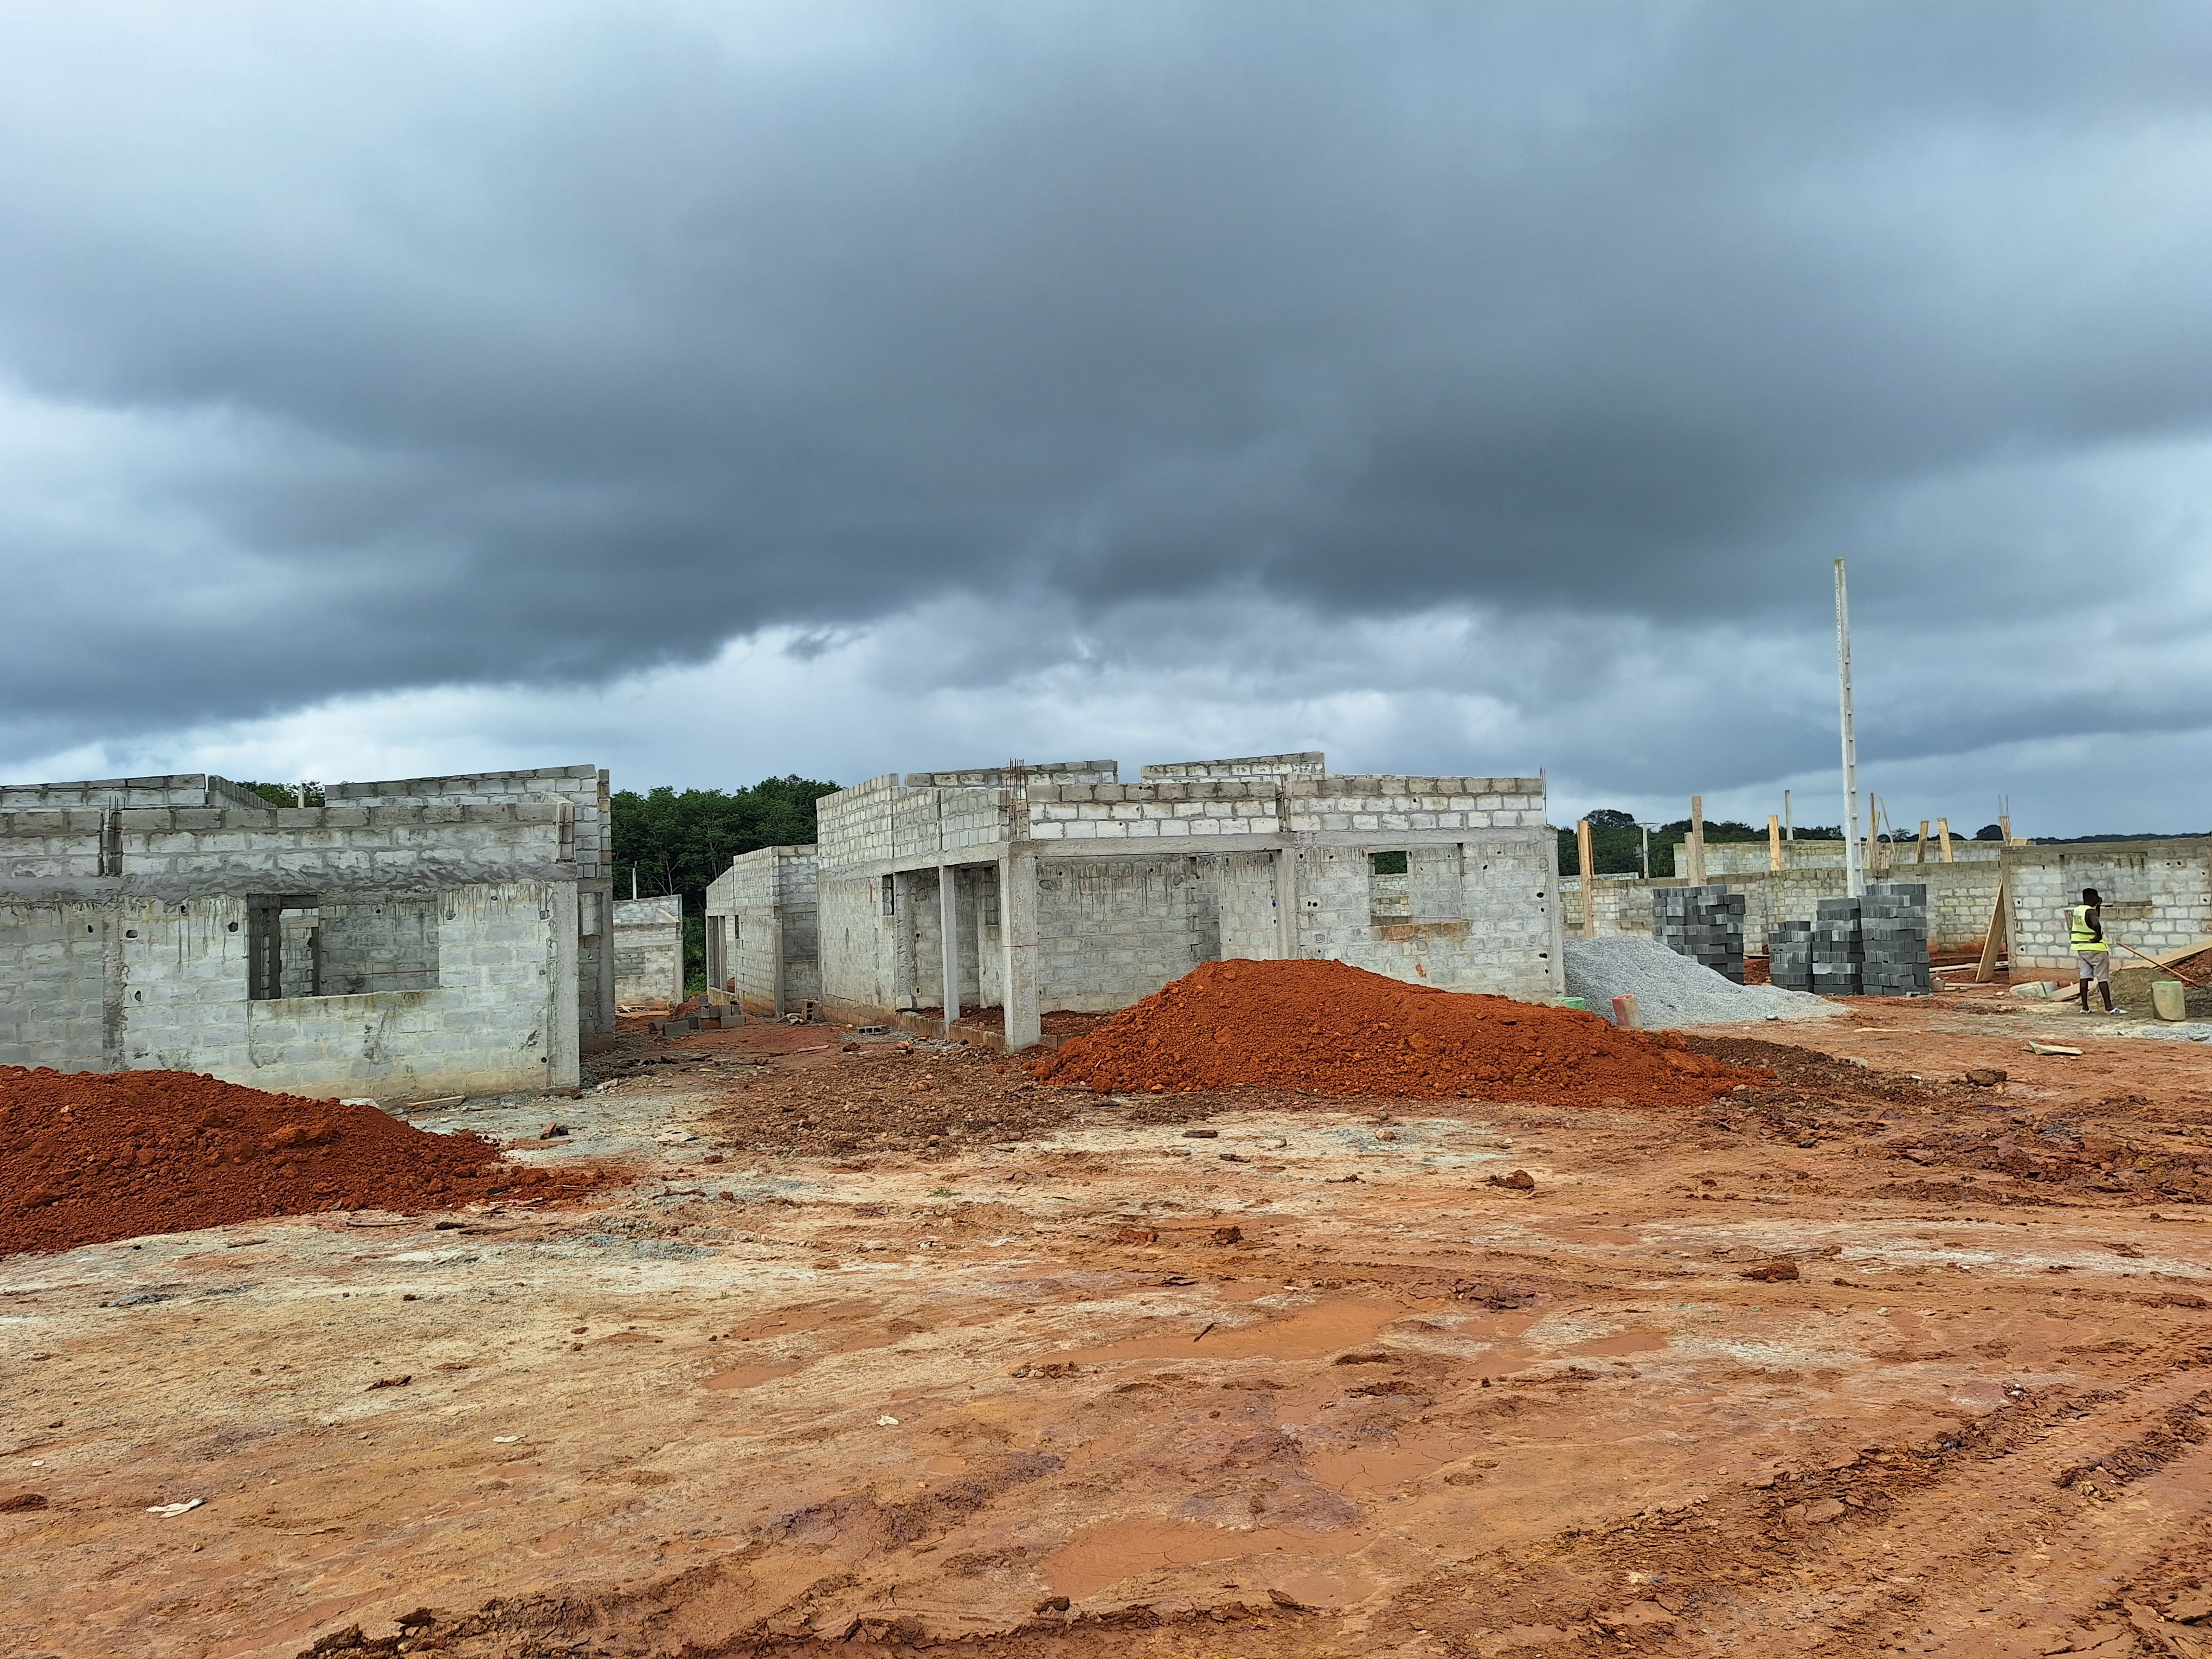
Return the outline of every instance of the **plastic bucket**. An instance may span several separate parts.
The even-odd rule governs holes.
[[[2177,1023],[2186,1018],[2185,986],[2177,979],[2154,980],[2151,988],[2154,1011],[2158,1019]]]

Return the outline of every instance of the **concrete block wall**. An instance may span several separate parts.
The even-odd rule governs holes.
[[[817,969],[826,1006],[839,1018],[873,1020],[885,1012],[903,1006],[898,974],[898,931],[905,918],[884,913],[880,876],[856,877],[819,877],[817,894]]]
[[[173,1065],[264,1087],[309,1093],[397,1095],[572,1086],[577,1073],[577,890],[568,806],[539,796],[494,804],[341,805],[297,810],[210,790],[199,804],[0,811],[0,1060],[96,1071]],[[253,1000],[248,981],[249,902],[280,896],[313,910],[292,916],[283,992],[324,993]],[[548,974],[567,975],[565,992],[548,1003]],[[304,974],[320,957],[320,979]]]
[[[260,809],[271,805],[258,795],[226,779],[213,775],[197,774],[15,786],[0,786],[0,811],[51,809],[228,805]]]
[[[1200,940],[1200,960],[1273,959],[1280,954],[1281,935],[1277,899],[1279,853],[1227,853],[1198,854],[1194,860],[1201,893],[1210,896],[1216,929],[1212,940]]]
[[[316,921],[322,994],[355,994],[436,988],[439,983],[439,913],[435,898],[392,897],[325,902],[319,907]]]
[[[1947,866],[1893,866],[1887,872],[1869,872],[1869,880],[1896,879],[1925,883],[1929,889],[1929,923],[1930,948],[1955,951],[1979,945],[1995,906],[2002,869],[1996,860],[1978,860]],[[1726,877],[1724,885],[1746,897],[1745,948],[1748,954],[1764,954],[1767,931],[1777,922],[1812,919],[1820,900],[1844,896],[1845,878],[1840,864],[1821,867],[1791,867],[1778,873],[1765,869]],[[1595,879],[1597,936],[1650,936],[1652,890],[1686,884],[1680,877],[1645,881],[1637,877],[1599,875]],[[1564,919],[1569,933],[1580,933],[1582,879],[1564,875],[1559,882]]]
[[[1007,766],[908,774],[903,779],[908,787],[1003,787],[1027,783],[1088,782],[1117,782],[1119,763],[1111,759],[1031,764],[1019,762]]]
[[[1189,856],[1042,859],[1037,868],[1038,999],[1040,1009],[1104,1012],[1126,1006],[1186,974],[1208,956],[1200,953],[1207,943],[1218,951],[1218,901]],[[1202,916],[1216,918],[1212,929],[1201,928]]]
[[[2105,902],[2104,924],[2108,938],[2154,956],[2212,938],[2212,839],[2012,848],[2004,860],[2008,895],[2008,921],[2014,974],[2038,969],[2071,975],[2075,968],[2067,915],[2085,886],[2096,888]],[[2118,949],[2112,958],[2115,968],[2140,962]]]
[[[1708,878],[1769,872],[1770,847],[1764,837],[1754,842],[1707,843],[1706,865]],[[1869,871],[1887,855],[1892,874],[1898,879],[1919,880],[1923,871],[1942,864],[1940,846],[1931,834],[1925,863],[1915,865],[1917,842],[1863,844],[1865,866]],[[1784,842],[1784,871],[1798,869],[1844,869],[1845,845],[1840,840]],[[1953,836],[1954,863],[1997,863],[2004,850],[2002,843],[1972,842]],[[1679,872],[1684,854],[1676,854]]]
[[[1143,781],[1169,781],[1179,780],[1228,780],[1322,777],[1326,771],[1326,755],[1319,751],[1143,766],[1139,776]]]
[[[120,935],[100,909],[58,897],[47,902],[0,903],[0,1063],[64,1071],[104,1070],[109,1020],[121,1018],[121,1006],[107,997],[107,962],[111,944]]]
[[[1280,792],[1272,781],[1264,779],[1052,786],[1026,791],[1027,834],[1036,841],[1070,842],[1185,840],[1227,835],[1279,835],[1284,828]]]
[[[953,870],[957,912],[959,1000],[963,1011],[1000,1006],[1003,996],[996,868],[991,866],[963,866]],[[897,878],[893,946],[902,971],[901,988],[912,1000],[898,1006],[943,1007],[942,919],[939,872],[930,869],[907,872]]]
[[[685,999],[682,899],[679,895],[615,901],[611,910],[617,1006],[673,1006]]]
[[[356,1095],[389,1100],[574,1086],[578,1078],[573,1005],[567,992],[574,961],[559,925],[573,919],[573,888],[563,883],[472,884],[439,895],[439,984],[427,989],[250,1000],[246,994],[247,903],[241,895],[174,899],[112,891],[48,903],[0,902],[0,1063],[76,1070],[172,1069],[204,1073],[261,1089],[328,1097]]]
[[[1391,849],[1393,832],[1543,828],[1545,820],[1544,783],[1540,778],[1341,775],[1288,782],[1284,788],[1288,827],[1294,831],[1371,836],[1376,850]]]
[[[1555,848],[1545,831],[1534,835],[1476,841],[1437,849],[1452,859],[1457,878],[1456,913],[1377,922],[1372,911],[1376,884],[1369,848],[1352,846],[1306,848],[1297,853],[1298,939],[1300,956],[1341,960],[1391,977],[1449,988],[1539,999],[1564,994],[1564,969],[1558,942]],[[1449,903],[1434,873],[1427,902],[1442,913]]]
[[[507,874],[523,867],[549,881],[564,879],[569,868],[561,858],[565,811],[554,802],[521,802],[498,806],[180,807],[0,811],[0,888],[40,882],[82,883],[111,876],[149,889],[179,891],[384,893],[420,896],[430,888]],[[111,838],[118,869],[104,872],[103,836]]]
[[[757,849],[738,857],[707,890],[707,927],[725,955],[724,981],[734,979],[739,1004],[750,1012],[769,1015],[783,1012],[806,1000],[823,1000],[820,893],[816,847],[787,845]],[[839,924],[849,932],[849,916]]]
[[[1410,981],[1539,997],[1559,994],[1558,901],[1540,777],[1327,775],[1322,756],[1297,754],[1148,767],[1143,782],[1121,784],[1114,763],[1070,763],[1066,769],[884,775],[820,802],[823,986],[832,1007],[940,1006],[935,866],[963,866],[962,1006],[997,1000],[1003,969],[995,901],[1000,858],[1036,860],[1036,1003],[1041,1010],[1118,1008],[1217,957],[1337,956]],[[1402,850],[1409,867],[1378,920],[1370,853]],[[901,913],[885,926],[878,880],[893,876]]]
[[[608,771],[588,763],[441,777],[338,784],[325,787],[325,801],[331,805],[364,805],[425,804],[459,805],[498,805],[543,798],[563,803],[570,813],[568,857],[573,862],[579,889],[578,995],[580,1030],[585,1037],[607,1037],[615,1030],[615,956],[611,934],[612,902],[611,779]]]

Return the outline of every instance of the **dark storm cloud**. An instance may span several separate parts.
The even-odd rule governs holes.
[[[1321,617],[1482,606],[1535,633],[1588,613],[1753,628],[1821,590],[1829,555],[1863,560],[1900,628],[1968,611],[1984,628],[2070,603],[2096,492],[2035,469],[2203,433],[2212,404],[2203,221],[2212,22],[2196,7],[1593,5],[470,8],[16,9],[0,15],[0,433],[69,428],[58,453],[30,444],[0,487],[0,556],[35,629],[0,668],[19,754],[94,735],[287,708],[334,692],[455,681],[591,681],[789,623],[816,641],[964,589],[1052,617],[1252,592]],[[2129,585],[2156,548],[2103,540],[2099,583]],[[2027,467],[2031,483],[1993,502],[1956,481],[1989,467]],[[2081,718],[2183,719],[2152,692]]]

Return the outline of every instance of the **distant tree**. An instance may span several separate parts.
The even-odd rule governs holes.
[[[645,792],[619,791],[611,797],[612,867],[617,897],[629,897],[634,872],[640,896],[683,895],[686,914],[703,914],[704,890],[738,854],[766,846],[813,843],[817,838],[815,802],[840,786],[791,775],[765,779],[749,788],[678,790],[664,785]]]
[[[318,782],[303,782],[296,785],[278,783],[246,781],[237,783],[237,787],[254,793],[274,805],[283,807],[320,806],[325,804],[323,786]]]
[[[1639,873],[1642,834],[1632,816],[1617,809],[1599,809],[1586,815],[1591,825],[1594,861],[1599,874],[1633,874]],[[1675,848],[1688,837],[1692,823],[1687,817],[1653,828],[1650,838],[1650,876],[1666,878],[1678,874]],[[1708,819],[1704,826],[1707,845],[1763,842],[1767,833],[1765,827],[1725,819]],[[1567,826],[1559,829],[1559,866],[1563,876],[1580,874],[1579,851],[1575,828]],[[1837,826],[1800,826],[1796,833],[1799,840],[1841,841],[1842,830]]]
[[[2002,842],[2004,838],[2002,829],[1998,823],[1990,823],[1977,830],[1972,838],[1975,842]]]

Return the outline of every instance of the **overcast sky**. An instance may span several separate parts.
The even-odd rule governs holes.
[[[1863,772],[1897,819],[1983,824],[2005,794],[2023,834],[2212,828],[2212,10],[2199,3],[1401,3],[888,0],[884,4],[0,3],[0,570],[11,623],[0,659],[0,777],[19,781],[174,769],[326,780],[596,760],[630,787],[1104,756],[1139,763],[1322,747],[1336,770],[1548,773],[1556,820],[1603,804],[1674,818],[1698,791],[1712,813],[1838,817],[1831,560],[1850,560]]]

